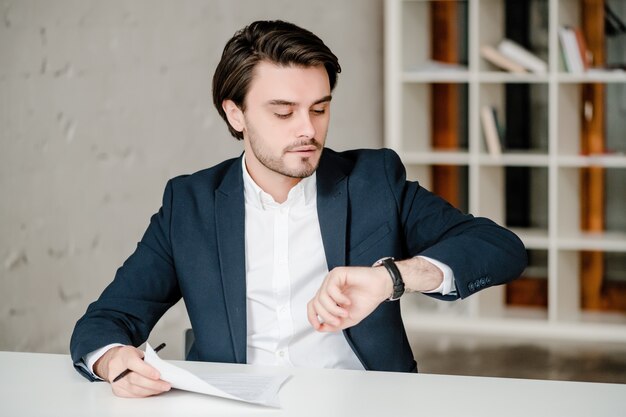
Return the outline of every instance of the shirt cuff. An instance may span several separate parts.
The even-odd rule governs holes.
[[[102,357],[107,351],[114,347],[119,346],[124,346],[119,343],[113,343],[91,352],[85,355],[82,359],[85,365],[87,370],[91,373],[94,378],[98,380],[104,380],[94,373],[93,367],[96,361]]]
[[[431,263],[437,267],[442,271],[443,275],[443,280],[439,287],[435,289],[428,291],[424,291],[424,293],[440,293],[443,295],[456,294],[456,288],[454,278],[454,274],[451,268],[447,265],[441,262],[431,258],[424,256],[418,256],[418,258],[421,258]]]

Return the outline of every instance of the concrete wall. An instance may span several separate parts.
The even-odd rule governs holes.
[[[337,149],[382,146],[382,0],[259,1],[255,0],[124,0],[0,0],[0,350],[66,353],[73,324],[113,277],[116,269],[133,250],[148,223],[150,215],[158,209],[166,179],[179,174],[193,172],[240,153],[242,145],[231,138],[210,102],[210,80],[225,41],[238,29],[253,20],[284,18],[318,33],[338,56],[343,67],[334,99],[329,145]],[[182,332],[188,323],[181,303],[167,313],[149,339],[152,343],[168,342],[165,358],[182,358]]]

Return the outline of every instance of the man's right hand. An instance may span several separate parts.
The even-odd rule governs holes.
[[[157,395],[170,390],[171,388],[170,384],[160,379],[160,374],[158,370],[143,361],[144,352],[132,346],[117,346],[110,349],[100,358],[94,363],[94,372],[103,379],[111,383],[112,390],[116,396],[132,398]],[[128,368],[132,371],[117,382],[113,382],[113,379]]]

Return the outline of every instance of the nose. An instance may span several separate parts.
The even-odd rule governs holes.
[[[316,131],[312,118],[308,111],[306,111],[300,116],[298,120],[297,132],[297,137],[302,138],[310,139],[315,137]]]

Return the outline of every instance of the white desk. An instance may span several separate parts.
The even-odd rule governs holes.
[[[626,416],[626,385],[528,380],[495,378],[312,369],[266,368],[254,366],[175,361],[177,365],[195,372],[214,370],[218,372],[278,372],[291,374],[292,378],[283,385],[280,394],[283,410],[273,409],[180,391],[172,391],[157,397],[141,399],[125,399],[114,397],[107,383],[90,383],[74,371],[69,356],[64,355],[0,352],[0,417],[56,416],[125,416],[174,417],[230,415],[344,417],[455,416],[480,416],[533,417],[548,416],[615,417]]]

